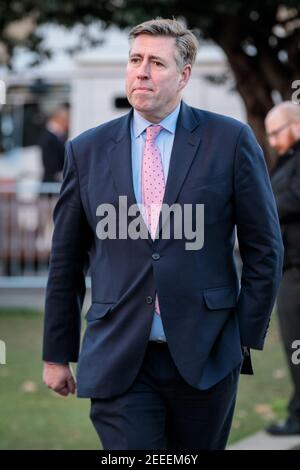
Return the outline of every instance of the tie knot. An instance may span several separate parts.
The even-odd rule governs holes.
[[[146,132],[146,140],[149,141],[154,141],[158,135],[162,128],[162,126],[158,125],[154,125],[156,126],[151,126],[147,127]]]

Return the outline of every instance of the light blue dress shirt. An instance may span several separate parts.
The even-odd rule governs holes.
[[[141,184],[142,161],[144,148],[146,137],[146,128],[149,126],[155,124],[144,119],[135,109],[133,113],[133,118],[131,122],[131,145],[132,167],[133,183],[136,200],[139,205],[142,201]],[[157,124],[161,125],[163,128],[156,139],[156,143],[159,148],[162,160],[165,182],[167,181],[171,155],[174,139],[178,115],[180,110],[180,102],[174,111]],[[153,321],[149,340],[161,340],[166,341],[161,316],[154,313],[153,311]]]

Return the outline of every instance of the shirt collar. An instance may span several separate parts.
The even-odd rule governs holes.
[[[292,147],[288,150],[287,154],[292,155],[300,150],[300,140],[299,140],[295,142]]]
[[[148,127],[154,124],[144,118],[134,109],[133,114],[133,132],[135,138],[139,137],[146,129]],[[164,129],[173,134],[175,134],[177,119],[179,114],[181,101],[174,110],[160,122],[158,124],[162,126]]]

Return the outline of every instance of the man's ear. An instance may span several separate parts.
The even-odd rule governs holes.
[[[181,77],[179,81],[179,85],[181,91],[187,84],[191,75],[192,68],[190,64],[186,64],[181,72]]]
[[[295,121],[291,123],[291,128],[293,136],[295,140],[296,141],[300,140],[300,121]]]

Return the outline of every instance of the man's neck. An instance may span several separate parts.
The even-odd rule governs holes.
[[[181,98],[177,103],[170,108],[167,112],[160,115],[152,115],[145,113],[142,112],[135,109],[136,112],[142,117],[146,120],[154,124],[158,124],[159,123],[164,119],[171,114],[172,114],[179,104],[181,100]]]

